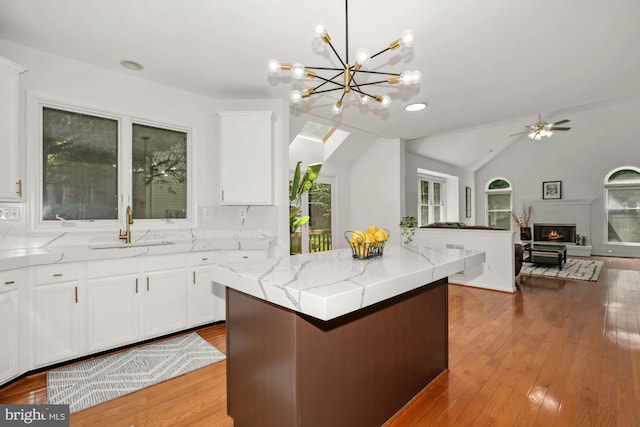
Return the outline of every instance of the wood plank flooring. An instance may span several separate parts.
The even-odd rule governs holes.
[[[450,331],[449,370],[426,388],[387,423],[387,427],[410,426],[640,426],[640,259],[598,258],[606,262],[598,282],[559,280],[520,276],[520,293],[510,294],[454,285],[449,285]],[[233,421],[226,414],[226,363],[224,361],[72,415],[71,426],[233,426]],[[0,403],[46,403],[45,373],[22,379],[0,390]],[[197,331],[221,351],[226,352],[224,325],[215,325]]]

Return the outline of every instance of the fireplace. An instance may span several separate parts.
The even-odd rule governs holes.
[[[568,243],[575,244],[577,241],[576,228],[576,224],[556,224],[534,223],[533,231],[534,237],[534,242],[557,243]]]

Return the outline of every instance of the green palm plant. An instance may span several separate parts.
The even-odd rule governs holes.
[[[290,183],[289,193],[290,211],[290,216],[289,220],[290,224],[290,234],[292,234],[300,227],[308,222],[310,218],[309,216],[298,216],[301,210],[301,199],[302,195],[310,190],[314,182],[317,178],[320,172],[322,165],[321,163],[317,163],[308,165],[303,176],[301,178],[301,161],[299,161],[296,166],[293,179]]]

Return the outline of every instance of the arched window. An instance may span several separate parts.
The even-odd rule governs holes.
[[[489,181],[485,190],[486,198],[486,221],[488,226],[507,230],[511,230],[511,196],[512,190],[510,182],[503,178],[496,178]]]
[[[605,197],[605,205],[607,225],[607,241],[613,243],[625,243],[640,244],[640,169],[633,167],[624,167],[613,170],[606,176],[604,181]]]

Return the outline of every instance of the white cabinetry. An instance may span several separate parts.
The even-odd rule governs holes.
[[[219,112],[221,190],[221,205],[273,205],[272,161],[273,162],[271,111],[236,111],[234,112]]]
[[[189,327],[192,327],[224,319],[224,290],[222,285],[214,284],[211,279],[211,266],[215,261],[216,257],[216,253],[193,253],[190,258],[190,265],[189,274],[190,280],[188,284],[188,300],[189,304],[188,315],[188,321]]]
[[[137,341],[139,336],[138,295],[140,290],[138,272],[138,259],[121,260],[98,261],[88,263],[87,270],[87,331],[88,352],[92,353],[128,344]]]
[[[82,352],[82,344],[81,340],[82,326],[80,319],[80,304],[84,303],[78,275],[78,266],[74,264],[65,264],[35,268],[34,275],[35,287],[33,293],[33,347],[35,351],[35,367],[48,365],[80,356]]]
[[[187,328],[187,303],[186,280],[186,255],[172,255],[167,256],[148,257],[144,260],[143,307],[144,330],[145,338],[157,336]]]
[[[18,75],[27,69],[0,56],[0,151],[2,155],[0,159],[0,201],[19,201],[21,197],[22,185],[19,174],[19,89]]]
[[[18,283],[18,270],[13,270],[0,273],[0,340],[3,349],[0,352],[0,384],[15,377],[20,373],[19,360],[20,353],[19,348],[19,323],[20,319],[19,308]]]

